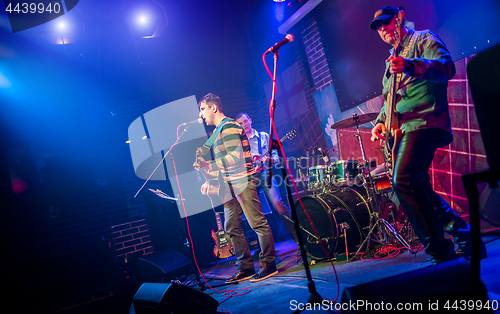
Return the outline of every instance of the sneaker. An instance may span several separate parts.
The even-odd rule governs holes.
[[[230,278],[226,280],[226,283],[235,282],[240,282],[249,279],[256,274],[254,269],[249,269],[247,270],[240,270],[234,275]]]
[[[276,264],[272,263],[274,264],[267,264],[262,268],[261,268],[260,272],[259,272],[250,279],[250,282],[258,282],[264,280],[277,274],[278,274],[278,271],[276,267]]]
[[[453,260],[459,258],[459,256],[457,256],[454,250],[452,250],[445,253],[441,254],[432,255],[431,259],[432,265],[435,265],[440,264],[444,262]]]
[[[460,241],[456,241],[457,245],[458,244],[457,248],[456,253],[457,256],[466,258],[467,259],[471,259],[472,252],[471,247],[471,243],[470,238],[469,240],[458,242]],[[487,252],[486,247],[482,239],[480,239],[480,258],[481,260],[487,258]]]

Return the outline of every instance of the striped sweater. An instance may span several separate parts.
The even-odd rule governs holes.
[[[232,184],[236,184],[249,179],[249,177],[255,174],[255,170],[252,161],[251,150],[247,136],[241,126],[232,119],[229,119],[223,126],[213,146],[214,160],[209,162],[208,170],[212,173],[218,171]]]

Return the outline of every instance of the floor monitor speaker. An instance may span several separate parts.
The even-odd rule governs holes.
[[[159,283],[167,283],[179,276],[186,274],[188,274],[191,268],[191,262],[186,256],[170,249],[165,249],[140,257],[137,261],[135,268],[135,270],[132,275],[132,280],[134,284],[139,285],[146,282]]]
[[[440,310],[445,312],[463,309],[468,310],[468,306],[474,303],[474,308],[478,303],[487,304],[488,298],[486,288],[479,278],[472,279],[470,264],[463,258],[391,277],[346,288],[343,292],[341,301],[342,313],[365,313],[391,311],[398,311],[398,307],[401,307],[399,312],[408,312],[421,313]],[[480,309],[490,313],[487,309]]]
[[[135,295],[130,309],[129,314],[157,314],[161,313],[184,314],[215,314],[218,306],[218,302],[210,296],[196,289],[186,286],[173,283],[169,284],[153,283],[144,283],[138,290]]]

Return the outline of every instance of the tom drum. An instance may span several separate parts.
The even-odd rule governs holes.
[[[328,186],[330,178],[329,179],[328,167],[324,165],[320,165],[316,166],[313,166],[308,169],[308,184],[307,186],[310,191],[315,191],[322,190],[324,187]]]
[[[330,182],[336,186],[349,185],[354,184],[359,174],[358,163],[356,160],[340,160],[333,162],[330,166],[331,170],[332,182]]]

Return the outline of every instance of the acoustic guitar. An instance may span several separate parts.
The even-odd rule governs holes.
[[[200,167],[200,171],[201,171],[205,179],[208,184],[207,195],[216,195],[221,196],[224,191],[223,190],[220,183],[222,179],[220,172],[218,170],[210,172],[205,168],[199,166],[206,161],[203,156],[207,154],[209,150],[203,148],[205,147],[201,147],[196,150],[196,160],[194,165]]]

